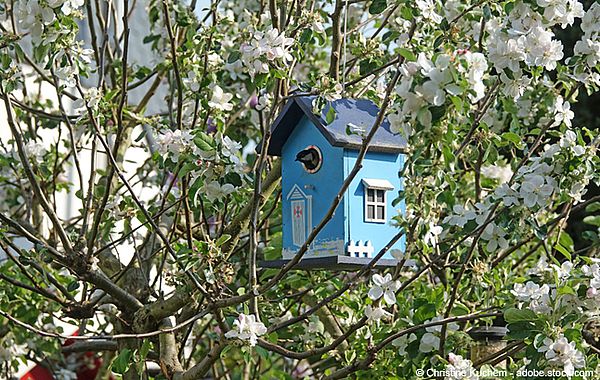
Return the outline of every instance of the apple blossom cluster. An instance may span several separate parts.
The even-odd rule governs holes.
[[[446,376],[445,374],[444,380],[479,380],[478,374],[471,361],[453,353],[448,353],[448,360],[449,364],[446,366],[445,370]]]
[[[537,313],[549,314],[552,310],[550,301],[556,299],[556,290],[550,288],[549,284],[544,284],[541,286],[529,280],[526,284],[519,283],[515,284],[513,290],[510,291],[515,297],[517,301],[527,305],[527,308]]]
[[[592,314],[600,314],[600,265],[597,263],[590,265],[586,265],[582,266],[582,271],[583,275],[589,278],[589,285],[587,289],[586,294],[587,299],[589,308],[592,310]]]
[[[519,168],[513,175],[514,183],[501,182],[491,194],[473,206],[456,204],[451,213],[442,221],[452,226],[463,228],[468,222],[475,221],[477,226],[482,226],[489,216],[493,202],[501,201],[506,207],[522,207],[527,213],[531,212],[535,214],[550,211],[548,207],[554,197],[562,195],[576,203],[581,201],[581,197],[585,194],[586,188],[594,173],[592,160],[595,154],[593,150],[581,144],[576,134],[571,130],[566,130],[558,143],[544,145],[544,151],[538,156],[531,158],[529,163]],[[485,226],[481,236],[482,240],[487,241],[486,250],[490,252],[508,248],[510,237],[500,222],[492,221]],[[580,160],[577,170],[569,170],[567,166],[575,160]],[[567,107],[560,97],[557,102],[563,110]],[[561,116],[560,121],[566,124],[565,119]],[[567,115],[568,120],[573,116]]]
[[[244,177],[244,165],[240,157],[241,144],[220,133],[216,133],[212,136],[202,133],[194,133],[183,130],[168,130],[156,136],[156,145],[158,153],[164,158],[175,164],[187,163],[190,170],[192,187],[198,180],[201,185],[200,191],[196,192],[196,197],[202,195],[212,202],[221,199],[227,195],[233,193],[237,188],[234,184],[226,182],[226,176],[235,175],[243,181]]]
[[[315,343],[326,333],[324,324],[320,321],[318,317],[313,315],[313,316],[309,317],[308,323],[305,325],[304,332],[300,337],[303,342],[308,343]],[[288,317],[292,319],[292,316]]]
[[[564,1],[554,1],[538,0],[539,9],[544,12],[544,17],[540,14],[529,4],[519,1],[510,12],[504,23],[497,25],[497,30],[489,30],[487,41],[490,62],[494,65],[499,72],[506,68],[510,69],[513,74],[520,74],[520,64],[524,63],[529,68],[539,66],[543,67],[547,70],[554,70],[558,61],[564,57],[562,43],[554,38],[554,34],[550,28],[558,23],[565,26],[572,24],[575,18],[579,18],[584,15],[582,5],[576,1],[569,1],[570,6],[558,5]]]
[[[241,313],[234,322],[234,327],[224,335],[228,338],[234,338],[246,341],[252,346],[256,345],[259,336],[264,335],[267,331],[265,325],[259,320],[257,321],[256,315],[248,315]]]
[[[19,26],[22,29],[30,32],[32,40],[35,44],[47,45],[59,38],[62,32],[58,23],[54,23],[58,11],[67,16],[70,15],[84,4],[84,0],[20,0],[15,3],[14,13]]]
[[[580,202],[586,187],[593,175],[593,166],[592,161],[595,151],[581,144],[575,132],[566,130],[558,143],[544,145],[544,151],[540,156],[531,158],[529,164],[522,167],[518,170],[515,176],[516,181],[513,185],[503,184],[495,190],[493,197],[497,199],[501,199],[506,206],[523,205],[529,208],[544,210],[553,195],[562,192],[576,202]],[[579,168],[572,171],[567,171],[569,163],[574,160],[580,160]]]
[[[401,70],[402,76],[396,88],[396,93],[402,100],[399,106],[391,111],[388,118],[392,132],[401,133],[404,138],[408,139],[413,133],[413,124],[417,121],[425,127],[431,127],[433,115],[429,107],[433,106],[438,107],[446,104],[448,95],[457,96],[467,92],[472,102],[476,102],[484,97],[485,86],[483,80],[488,68],[487,60],[482,53],[459,50],[452,55],[446,54],[439,54],[433,61],[424,53],[419,53],[416,62],[407,62],[402,65]],[[457,82],[457,77],[462,78],[466,83]]]
[[[575,342],[571,342],[562,334],[555,339],[547,337],[543,339],[542,344],[537,349],[538,352],[543,353],[550,367],[556,367],[563,370],[566,375],[570,377],[574,375],[576,369],[585,367],[585,357],[583,353],[577,349]]]
[[[436,326],[425,327],[425,333],[421,338],[419,345],[419,351],[423,353],[427,353],[439,350],[441,341],[440,337],[442,330],[442,325],[436,325]],[[447,332],[455,331],[459,331],[459,325],[454,322],[447,324]],[[441,316],[438,316],[424,322],[427,323],[439,321],[443,319]]]
[[[78,376],[76,372],[70,370],[65,368],[60,368],[52,375],[54,375],[54,379],[59,380],[77,380]]]
[[[526,272],[532,279],[524,283],[515,283],[511,292],[517,302],[517,307],[521,310],[531,310],[534,314],[529,315],[525,314],[520,316],[518,321],[529,320],[537,326],[545,326],[541,332],[534,332],[533,344],[537,351],[542,355],[548,367],[561,369],[569,376],[573,375],[575,369],[585,367],[585,356],[571,336],[566,333],[596,317],[600,312],[600,298],[598,289],[600,288],[600,266],[597,259],[584,259],[592,264],[576,265],[569,261],[565,261],[561,264],[548,262],[543,256],[534,267]]]
[[[586,64],[592,67],[597,65],[600,61],[600,3],[594,2],[590,7],[583,17],[581,25],[581,28],[584,34],[580,40],[575,44],[574,51],[575,54],[585,56],[585,60]]]
[[[453,206],[453,213],[444,218],[443,223],[462,228],[469,222],[474,221],[477,226],[483,226],[490,215],[492,205],[488,197],[481,202],[477,202],[472,209],[467,205],[463,206],[459,204]],[[489,252],[494,252],[500,249],[506,249],[509,245],[509,239],[508,234],[504,228],[494,221],[489,221],[480,235],[481,240],[486,241],[485,249]]]
[[[249,42],[242,44],[240,50],[241,55],[240,60],[246,68],[249,74],[253,77],[257,74],[265,74],[269,72],[269,64],[273,64],[277,65],[282,63],[289,62],[293,59],[290,49],[294,42],[294,38],[286,38],[284,32],[280,33],[277,28],[273,28],[265,32],[259,31],[254,31]]]
[[[396,298],[395,294],[398,290],[400,286],[400,282],[392,279],[392,275],[389,273],[384,276],[375,273],[372,278],[373,285],[369,291],[368,296],[371,300],[376,301],[382,298],[384,304],[391,305],[396,304]],[[366,307],[365,314],[369,321],[379,322],[382,318],[386,318],[392,315],[382,307],[378,305],[373,306],[369,305]]]
[[[9,332],[0,343],[0,363],[8,363],[18,357],[25,354],[28,350],[27,345],[22,345],[16,344],[13,334]]]
[[[421,15],[424,19],[428,20],[438,25],[444,18],[436,12],[436,2],[433,0],[416,0],[415,4],[419,10]]]

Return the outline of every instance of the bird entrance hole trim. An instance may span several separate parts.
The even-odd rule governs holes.
[[[299,161],[302,165],[305,171],[311,174],[318,172],[322,165],[323,157],[321,151],[317,146],[313,145],[308,145],[305,149],[301,151],[297,154],[296,161]]]

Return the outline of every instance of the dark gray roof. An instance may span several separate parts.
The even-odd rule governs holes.
[[[268,150],[269,155],[280,156],[284,144],[304,114],[315,125],[332,145],[354,149],[361,149],[363,135],[367,135],[375,123],[379,109],[372,101],[365,99],[340,99],[326,104],[320,117],[312,113],[312,102],[315,96],[293,97],[285,106],[271,127],[272,134]],[[406,150],[406,141],[402,135],[390,132],[390,123],[385,119],[374,135],[369,146],[369,151],[396,153]],[[332,123],[327,124],[325,120],[330,106],[334,108],[336,116]],[[347,129],[349,124],[353,127],[357,127],[365,131],[359,134],[348,134]]]

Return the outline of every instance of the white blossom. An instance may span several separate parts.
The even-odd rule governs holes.
[[[203,194],[209,201],[213,202],[219,200],[235,191],[235,187],[231,184],[227,183],[222,185],[217,181],[212,181],[208,183],[203,187]]]
[[[554,70],[558,61],[563,58],[563,47],[561,42],[553,39],[554,33],[540,26],[535,26],[527,35],[524,49],[526,53],[525,61],[528,66],[542,66],[548,70]]]
[[[54,372],[54,378],[57,380],[77,380],[78,377],[76,372],[70,370],[65,368],[61,368]]]
[[[231,111],[233,108],[233,104],[229,102],[233,97],[233,95],[229,93],[225,93],[221,87],[216,84],[213,89],[212,96],[211,100],[207,103],[211,107],[223,111]]]
[[[258,97],[258,101],[255,107],[258,111],[264,110],[265,108],[270,107],[272,101],[271,96],[270,94],[266,93],[264,94],[263,94]]]
[[[453,206],[453,213],[444,219],[443,222],[446,223],[463,228],[468,222],[475,219],[477,215],[475,211],[459,204]]]
[[[506,183],[503,183],[494,191],[494,197],[497,199],[501,199],[506,206],[519,205],[519,193],[511,187]]]
[[[278,29],[270,29],[265,33],[258,31],[255,32],[251,41],[242,45],[240,50],[242,54],[241,59],[242,63],[247,67],[249,72],[252,77],[257,73],[267,73],[269,69],[268,62],[279,60],[286,62],[290,62],[293,58],[290,52],[290,46],[294,43],[294,39],[285,37],[284,33],[279,33]]]
[[[488,42],[488,57],[498,71],[502,71],[502,69],[507,68],[514,72],[518,72],[520,69],[519,63],[525,60],[526,56],[525,49],[526,36],[520,36],[517,38],[510,38],[506,35],[502,33],[495,35],[490,35]]]
[[[416,0],[416,4],[418,8],[421,12],[421,15],[426,19],[438,24],[443,20],[443,17],[436,12],[436,4],[434,0]]]
[[[467,77],[468,81],[471,85],[471,89],[475,92],[475,96],[471,96],[471,100],[474,102],[478,101],[486,95],[484,93],[485,87],[483,83],[483,75],[487,72],[488,66],[487,60],[483,54],[478,52],[474,53],[468,52],[464,55],[469,66],[468,76]]]
[[[392,345],[396,347],[398,350],[398,354],[404,356],[407,354],[406,349],[409,344],[417,340],[417,336],[413,333],[409,334],[407,334],[400,336],[402,337],[397,338],[392,341]]]
[[[28,157],[35,160],[35,161],[39,163],[43,161],[44,156],[47,151],[43,144],[33,141],[29,141],[25,147],[25,152]]]
[[[551,265],[552,269],[556,272],[558,278],[562,280],[567,279],[570,275],[573,268],[573,263],[569,261],[565,261],[559,266],[555,264]]]
[[[430,79],[421,85],[416,87],[415,91],[431,104],[439,106],[445,103],[445,96],[447,88],[452,83],[452,77],[448,68],[451,57],[446,54],[442,54],[437,57],[434,65],[423,53],[420,53],[417,60],[421,68],[421,73]]]
[[[372,278],[373,284],[371,288],[368,293],[369,298],[373,300],[377,300],[383,296],[383,299],[386,304],[391,305],[396,302],[396,298],[395,293],[400,287],[400,282],[396,280],[392,280],[392,275],[389,273],[384,277],[378,274],[374,274]]]
[[[554,24],[560,24],[563,29],[568,25],[572,25],[575,18],[581,18],[584,14],[583,5],[576,0],[537,0],[538,5],[545,8],[543,14],[545,19]]]
[[[156,142],[159,153],[164,154],[171,153],[170,157],[173,162],[178,162],[179,156],[181,154],[188,150],[192,145],[193,136],[190,132],[181,130],[171,131],[170,130],[160,135],[157,138]]]
[[[462,356],[449,353],[448,357],[449,363],[445,369],[446,374],[443,380],[479,380],[478,374],[471,361],[462,357]]]
[[[367,305],[366,309],[365,310],[365,315],[367,318],[369,322],[377,322],[377,323],[382,319],[388,318],[392,316],[392,314],[388,312],[383,308],[379,306],[373,307],[371,305]]]
[[[559,125],[563,122],[567,127],[571,128],[571,121],[574,117],[574,112],[570,108],[570,103],[567,101],[563,101],[562,96],[558,96],[555,103],[555,125]]]
[[[575,55],[582,55],[586,56],[586,63],[590,66],[596,66],[600,60],[600,40],[594,40],[596,39],[581,37],[583,38],[575,43],[574,50]]]
[[[523,198],[523,202],[526,207],[533,207],[537,205],[544,207],[548,199],[553,193],[555,189],[555,181],[551,177],[539,175],[541,174],[530,173],[524,176],[519,191],[520,196]]]
[[[524,95],[525,89],[531,84],[531,78],[525,75],[524,76],[520,70],[513,73],[514,79],[509,78],[503,70],[500,74],[500,79],[504,86],[504,93],[509,96],[516,100]]]
[[[234,328],[226,333],[225,336],[228,338],[236,338],[242,340],[248,341],[251,346],[255,346],[257,342],[258,337],[265,334],[268,331],[262,322],[256,320],[256,316],[252,315],[240,314],[234,322]]]
[[[488,178],[497,179],[501,184],[506,183],[512,178],[513,172],[509,165],[502,166],[496,165],[487,165],[481,167],[481,174]]]
[[[550,301],[550,288],[546,283],[541,286],[529,280],[525,285],[521,284],[515,284],[511,293],[520,301],[524,302],[528,308],[537,313],[541,313],[546,314],[551,312]]]
[[[37,0],[20,0],[15,3],[14,14],[19,26],[24,29],[30,31],[33,42],[37,43],[41,42],[44,31],[47,26],[55,20],[55,15],[53,10],[51,7],[43,5]]]
[[[576,368],[583,368],[585,365],[585,356],[576,347],[575,342],[569,342],[567,338],[562,335],[560,335],[555,341],[550,338],[545,338],[542,345],[536,351],[543,353],[549,364],[553,366],[562,367],[567,376],[573,376]]]
[[[514,284],[513,289],[511,292],[519,301],[529,302],[539,296],[540,292],[540,286],[532,281],[528,281],[528,282],[524,284],[520,283]]]
[[[432,333],[428,332],[426,332],[421,338],[419,346],[419,351],[423,353],[428,353],[432,351],[440,349],[439,348],[440,342],[440,338]]]
[[[439,237],[443,231],[443,227],[433,224],[435,223],[430,222],[429,227],[424,237],[424,243],[433,248],[437,246]]]
[[[483,232],[481,236],[482,239],[488,241],[485,249],[489,252],[495,252],[498,248],[503,249],[508,249],[508,242],[505,237],[507,233],[503,229],[492,222],[487,225]]]
[[[582,156],[585,152],[585,147],[577,144],[577,137],[576,133],[571,130],[567,130],[561,138],[558,145],[562,148],[568,149],[572,151],[575,156]]]

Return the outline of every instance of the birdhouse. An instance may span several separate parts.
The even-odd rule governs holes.
[[[364,138],[375,123],[379,110],[372,101],[361,99],[340,99],[326,104],[320,114],[313,113],[314,96],[292,98],[284,107],[272,126],[268,155],[282,157],[282,181],[283,259],[263,262],[262,267],[280,267],[292,258],[304,243],[310,233],[326,214],[345,180],[354,167]],[[406,147],[406,141],[401,135],[392,133],[388,121],[384,120],[372,139],[360,170],[346,191],[333,217],[318,234],[297,266],[299,268],[353,269],[365,265],[399,232],[398,227],[393,225],[391,218],[404,211],[404,203],[392,204],[402,187],[402,181],[399,174],[404,162],[403,151]],[[376,266],[392,266],[397,264],[389,251],[378,261]],[[392,248],[404,251],[404,239],[400,239]]]

